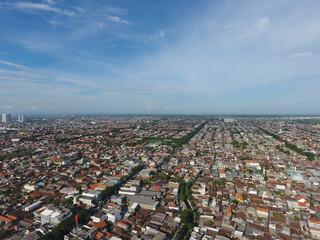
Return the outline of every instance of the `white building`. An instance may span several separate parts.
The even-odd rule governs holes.
[[[258,207],[256,208],[257,216],[263,218],[268,218],[269,214],[269,211],[268,210],[263,208]]]
[[[143,169],[139,172],[139,176],[140,176],[144,179],[146,179],[150,177],[152,172],[152,169],[146,168],[148,169]]]
[[[76,188],[72,187],[66,187],[64,188],[59,191],[59,192],[63,194],[66,194],[70,196],[71,195],[75,195],[79,193],[79,192]]]
[[[79,202],[80,201],[89,206],[93,205],[101,200],[102,194],[101,196],[101,191],[90,190],[86,190],[86,191],[81,194],[83,195],[79,198]]]
[[[292,173],[292,180],[295,181],[303,181],[303,176],[302,175],[298,173],[294,173],[293,175]]]
[[[228,123],[232,123],[236,121],[235,119],[231,118],[226,118],[225,117],[224,122]]]
[[[206,194],[206,184],[204,183],[197,183],[193,185],[191,191],[192,189],[192,195],[193,197],[202,196]]]
[[[24,115],[18,115],[18,122],[24,122]]]
[[[127,200],[128,200],[132,203],[136,203],[140,205],[141,208],[151,210],[156,210],[157,206],[158,207],[160,203],[161,202],[153,200],[153,196],[150,196],[139,194],[135,195],[127,195]]]
[[[36,208],[40,207],[42,205],[42,201],[38,201],[28,206],[24,207],[23,211],[29,212],[30,211],[34,210]]]
[[[133,180],[132,180],[128,182],[120,188],[119,193],[119,194],[126,195],[135,195],[139,190],[140,192],[141,181]]]
[[[24,190],[29,191],[35,191],[39,189],[40,188],[36,185],[30,184],[25,184],[24,186]]]
[[[311,235],[315,238],[320,238],[320,223],[317,219],[313,218],[309,220],[308,223]]]
[[[292,199],[288,199],[287,201],[287,205],[290,210],[300,211],[300,206],[297,200]]]
[[[278,184],[275,186],[277,190],[285,190],[286,189],[286,185],[282,184]]]
[[[109,209],[107,213],[108,221],[109,221],[113,223],[120,221],[122,218],[121,211],[121,207],[119,206],[113,206],[113,207]]]
[[[131,212],[135,212],[134,213],[140,208],[140,205],[138,203],[134,203],[130,205],[129,206],[128,210]]]
[[[2,116],[2,122],[5,123],[6,122],[10,122],[11,120],[11,114],[9,114],[3,113]]]
[[[91,197],[96,199],[99,200],[101,199],[101,191],[91,190],[87,190],[83,192],[82,195],[85,196]]]
[[[247,160],[246,161],[246,166],[249,167],[260,169],[260,163],[255,161]]]
[[[105,215],[103,212],[99,212],[95,214],[96,215],[91,216],[91,218],[94,223],[98,223],[102,221],[105,221],[107,218],[108,217],[106,213]]]
[[[226,178],[226,175],[224,170],[223,169],[219,169],[219,177],[222,178]]]
[[[68,209],[67,208],[54,206],[53,204],[50,204],[34,212],[35,217],[38,218],[40,217],[41,221],[42,226],[43,225],[47,223],[55,224],[59,224],[62,221],[71,216],[72,216],[72,212]]]

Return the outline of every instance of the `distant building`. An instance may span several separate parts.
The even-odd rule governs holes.
[[[219,169],[219,177],[222,178],[226,178],[226,175],[224,170],[223,169]]]
[[[38,190],[40,188],[36,185],[32,184],[26,184],[23,186],[24,190],[25,190],[29,192]]]
[[[232,123],[235,122],[235,119],[231,118],[226,118],[225,117],[224,122],[228,123]]]
[[[266,209],[258,207],[256,207],[257,216],[263,218],[268,218],[269,214],[269,211]]]
[[[291,172],[296,172],[296,166],[294,165],[289,165],[289,170],[293,171]]]
[[[18,122],[24,122],[24,115],[18,115]]]
[[[320,222],[315,218],[311,218],[308,222],[309,227],[311,235],[315,238],[320,238]]]
[[[3,113],[2,116],[2,122],[4,123],[12,121],[11,120],[11,114],[9,114]]]
[[[291,176],[293,181],[303,181],[303,175],[302,175],[298,173],[293,173],[295,174],[291,174],[293,175]]]
[[[236,193],[236,200],[241,203],[243,203],[243,199],[244,201],[242,194],[240,193]]]
[[[246,161],[246,166],[248,167],[260,169],[260,163],[255,161],[247,160]]]

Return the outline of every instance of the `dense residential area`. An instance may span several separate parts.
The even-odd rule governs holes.
[[[320,117],[276,117],[170,116],[25,116],[16,118],[0,123],[0,239],[23,240],[46,239],[113,239],[141,239],[152,240],[176,239],[209,240],[240,239],[244,240],[259,239],[320,239]]]

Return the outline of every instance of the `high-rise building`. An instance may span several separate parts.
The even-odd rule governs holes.
[[[2,115],[2,122],[6,122],[7,121],[6,114],[4,112]]]
[[[18,115],[18,122],[24,122],[24,115]]]
[[[9,114],[3,113],[2,116],[2,122],[5,123],[6,122],[10,122],[11,120],[11,114]]]

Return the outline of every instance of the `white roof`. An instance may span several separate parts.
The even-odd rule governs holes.
[[[53,213],[53,211],[48,209],[44,210],[41,214],[41,215],[48,216]]]
[[[60,213],[59,212],[55,212],[53,213],[52,213],[51,217],[54,218],[60,215]]]
[[[134,202],[130,208],[133,209],[135,209],[139,204],[135,202]]]

